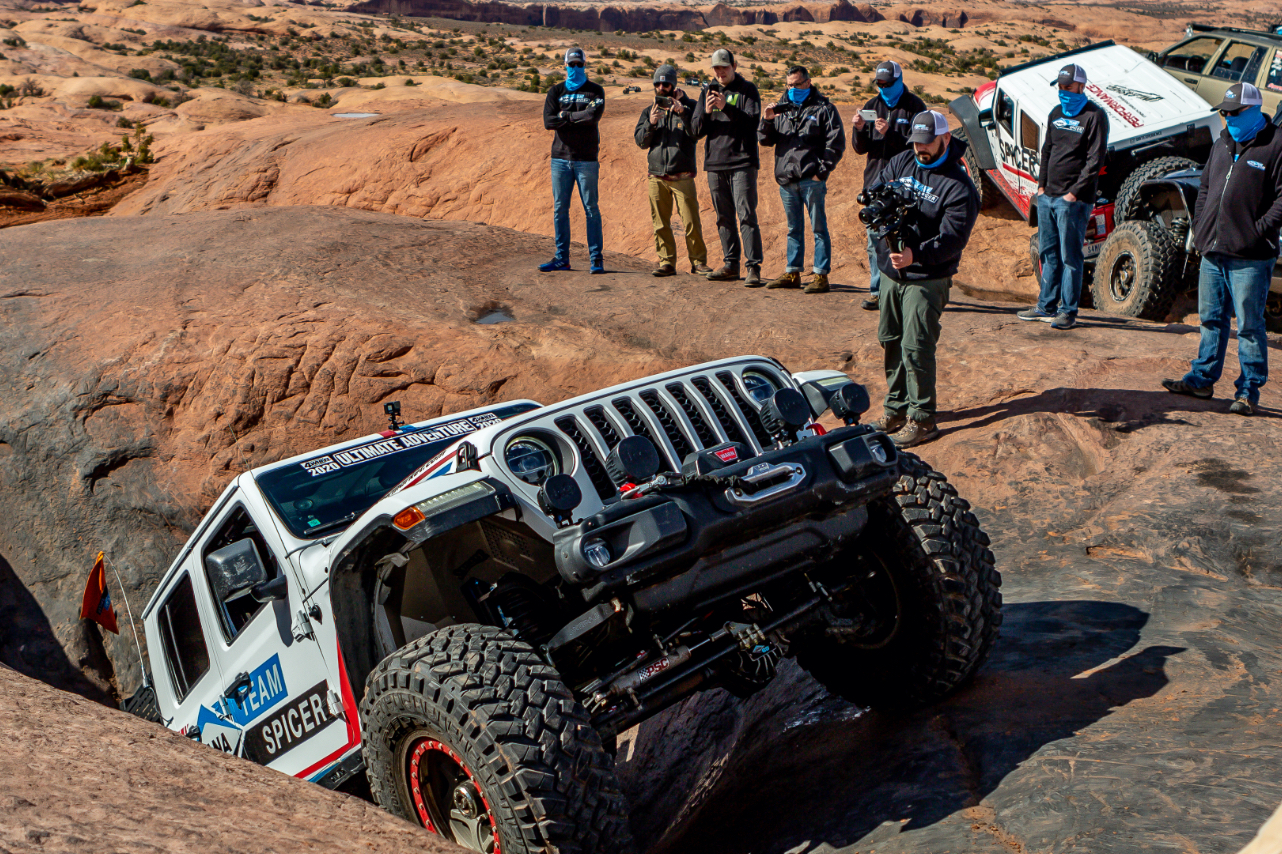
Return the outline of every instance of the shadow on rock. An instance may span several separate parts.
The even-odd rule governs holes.
[[[1089,727],[1094,737],[1111,738],[1106,725],[1111,710],[1157,693],[1168,683],[1164,662],[1183,648],[1152,646],[1133,652],[1149,614],[1126,604],[1096,601],[1050,601],[1007,605],[1002,639],[978,680],[943,704],[912,714],[863,713],[829,699],[820,703],[818,715],[775,703],[775,718],[742,726],[726,754],[712,759],[712,785],[696,785],[676,817],[647,816],[655,824],[636,828],[655,854],[691,851],[802,852],[853,845],[880,828],[877,838],[925,827],[980,804],[1000,783],[1008,800],[1011,787],[1027,786],[1029,804],[1045,794],[1010,773],[1045,747]],[[636,752],[661,762],[664,745],[648,742],[644,724]],[[665,769],[654,763],[646,770],[653,786],[665,786]],[[695,757],[666,755],[679,779],[681,766]],[[716,721],[701,724],[716,743]],[[655,731],[663,738],[663,719],[655,719]]]
[[[23,584],[5,558],[0,557],[0,662],[27,676],[33,677],[56,687],[108,705],[115,705],[109,680],[111,669],[96,628],[78,620],[70,629],[76,636],[59,640],[39,604]],[[82,659],[78,664],[70,660],[63,648],[79,651]],[[100,679],[91,679],[86,672],[100,676]]]

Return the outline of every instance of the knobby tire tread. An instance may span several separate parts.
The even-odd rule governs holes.
[[[1130,220],[1116,227],[1101,249],[1092,286],[1096,308],[1106,312],[1156,321],[1164,320],[1170,311],[1178,294],[1183,290],[1185,282],[1180,267],[1180,252],[1163,226],[1142,220]],[[1126,302],[1118,302],[1112,298],[1110,289],[1113,264],[1117,256],[1128,251],[1135,255],[1137,270],[1136,280]]]

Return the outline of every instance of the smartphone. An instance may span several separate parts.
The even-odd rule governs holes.
[[[877,118],[876,110],[862,109],[859,112],[864,121],[869,122],[875,122]]]
[[[673,106],[674,100],[672,97],[659,95],[655,97],[655,102],[657,106],[663,109],[668,109]]]
[[[792,103],[788,101],[784,101],[774,105],[774,110],[777,115],[788,113],[796,110],[796,106]]]

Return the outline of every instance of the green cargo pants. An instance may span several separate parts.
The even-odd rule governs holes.
[[[941,315],[948,301],[952,278],[900,282],[883,274],[881,278],[878,338],[884,349],[884,362],[888,387],[884,408],[887,414],[904,414],[916,421],[934,420],[937,410],[936,387],[936,347],[941,331]]]

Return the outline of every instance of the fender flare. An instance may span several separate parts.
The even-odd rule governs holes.
[[[998,168],[997,163],[992,151],[987,134],[980,123],[978,106],[972,97],[964,95],[950,102],[949,107],[952,112],[960,121],[967,134],[967,141],[976,158],[979,167],[984,170],[994,170]]]

